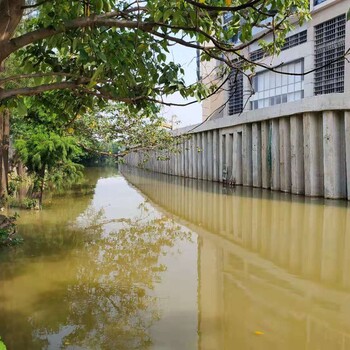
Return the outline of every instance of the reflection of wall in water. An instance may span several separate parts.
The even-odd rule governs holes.
[[[200,257],[200,327],[200,341],[202,350],[217,349],[231,349],[233,345],[238,349],[306,349],[310,350],[319,349],[348,349],[350,344],[349,294],[341,291],[337,291],[288,273],[256,255],[226,241],[219,238],[208,237],[204,234],[200,241],[201,252]],[[265,332],[263,336],[259,337],[254,334],[256,330]]]
[[[128,179],[152,200],[170,212],[208,231],[219,235],[249,250],[256,252],[262,257],[285,269],[291,273],[298,274],[306,278],[333,284],[340,288],[350,288],[350,212],[347,208],[347,203],[303,198],[256,189],[239,187],[227,189],[218,184],[152,173],[135,169],[125,174]],[[142,173],[142,177],[135,176]]]
[[[350,346],[350,293],[350,213],[345,202],[339,202],[307,199],[279,193],[239,187],[225,190],[222,185],[141,171],[134,168],[125,173],[126,177],[153,201],[166,210],[187,221],[188,225],[200,234],[200,321],[202,349],[218,349],[234,341],[238,348],[249,345],[254,349],[264,348],[277,349],[287,348],[328,349],[344,349]],[[268,334],[260,341],[260,347],[254,343],[258,340],[251,335],[258,328],[267,329]],[[223,320],[218,317],[222,312],[225,316]],[[215,332],[221,335],[213,337]],[[247,328],[252,332],[247,334]]]

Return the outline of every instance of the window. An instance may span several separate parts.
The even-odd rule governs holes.
[[[285,43],[283,45],[281,49],[283,51],[301,44],[306,42],[307,40],[307,29],[296,34],[290,36],[285,39]]]
[[[263,58],[265,54],[265,51],[263,49],[260,49],[253,51],[250,53],[250,57],[251,61],[257,61]]]
[[[345,54],[345,34],[346,18],[345,14],[315,26],[315,68],[317,69],[315,73],[315,80],[314,91],[315,95],[333,93],[340,93],[344,92],[344,59],[338,59]]]
[[[253,88],[255,93],[251,98],[251,109],[257,109],[302,99],[304,97],[303,80],[303,75],[288,75],[288,73],[304,73],[304,67],[303,60],[299,60],[283,65],[280,69],[280,71],[287,74],[280,74],[268,70],[258,73],[253,79]]]
[[[236,70],[235,70],[230,74],[229,81],[229,91],[228,110],[228,114],[231,115],[243,112],[243,73]]]
[[[314,6],[318,5],[326,1],[327,0],[314,0]]]
[[[307,40],[307,31],[305,30],[303,31],[298,33],[290,36],[285,39],[285,43],[283,45],[281,49],[281,51],[286,50],[306,42]],[[250,58],[252,61],[256,61],[261,59],[265,56],[265,52],[262,48],[254,51],[253,50],[250,54]]]
[[[233,16],[232,12],[225,12],[223,15],[223,24],[227,24],[232,20]]]

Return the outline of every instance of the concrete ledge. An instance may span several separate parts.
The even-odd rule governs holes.
[[[296,101],[256,110],[247,111],[240,114],[209,120],[203,123],[197,124],[174,130],[175,135],[187,133],[195,133],[205,131],[230,127],[248,123],[260,122],[266,120],[310,112],[329,110],[337,111],[338,110],[350,110],[350,94],[342,94],[336,93],[332,94],[315,96]]]

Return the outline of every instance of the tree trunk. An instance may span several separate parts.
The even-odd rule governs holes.
[[[0,198],[4,198],[8,192],[8,183],[9,161],[8,157],[9,149],[9,128],[10,130],[9,122],[9,118],[10,114],[8,109],[3,110],[5,111],[0,112]]]
[[[26,2],[23,0],[0,0],[0,53],[1,51],[2,43],[6,43],[10,39],[11,39],[22,17],[23,13],[23,6]],[[0,71],[4,69],[3,63],[0,58]]]
[[[18,198],[20,203],[22,203],[25,197],[26,197],[28,186],[26,185],[21,181],[18,190]],[[19,158],[16,163],[18,164],[16,166],[17,170],[17,174],[22,180],[25,173],[24,165],[23,164]]]
[[[24,166],[21,160],[19,159],[15,162],[17,163],[16,168],[17,166],[17,175],[21,178],[23,177],[25,173]]]
[[[40,210],[42,208],[43,196],[45,180],[45,170],[46,166],[43,166],[42,170],[41,168],[40,176],[41,182],[40,186],[39,201],[39,206]]]
[[[5,190],[7,194],[8,192],[8,188],[9,168],[9,153],[10,133],[10,113],[9,109],[6,109],[4,113],[3,138],[3,168],[4,178]]]
[[[0,114],[0,199],[4,198],[5,194],[6,184],[4,173],[3,160],[3,134],[4,116],[4,112],[1,111]]]

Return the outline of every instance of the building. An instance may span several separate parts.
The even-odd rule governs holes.
[[[256,75],[252,78],[252,85],[247,78],[240,73],[237,78],[226,83],[221,92],[203,102],[203,120],[225,116],[233,116],[245,111],[265,108],[280,104],[287,109],[288,103],[306,98],[333,93],[340,93],[350,95],[350,78],[344,79],[350,76],[350,63],[345,60],[339,60],[328,66],[328,62],[336,60],[340,56],[344,55],[345,50],[350,48],[350,22],[345,19],[350,6],[348,0],[314,0],[309,3],[311,7],[312,20],[301,26],[296,25],[296,29],[288,34],[280,55],[273,57],[264,57],[264,52],[257,43],[253,43],[250,47],[243,52],[246,57],[253,61],[279,67],[277,69],[285,73],[303,73],[312,72],[303,76],[299,76],[275,73],[261,67],[256,67]],[[202,64],[201,71],[204,82],[212,77],[206,76],[218,63],[213,60],[208,63]],[[230,15],[223,17],[224,26],[230,22]],[[254,34],[258,35],[262,30],[256,29]],[[266,38],[267,41],[272,40],[271,36]],[[232,39],[239,44],[237,38]]]

